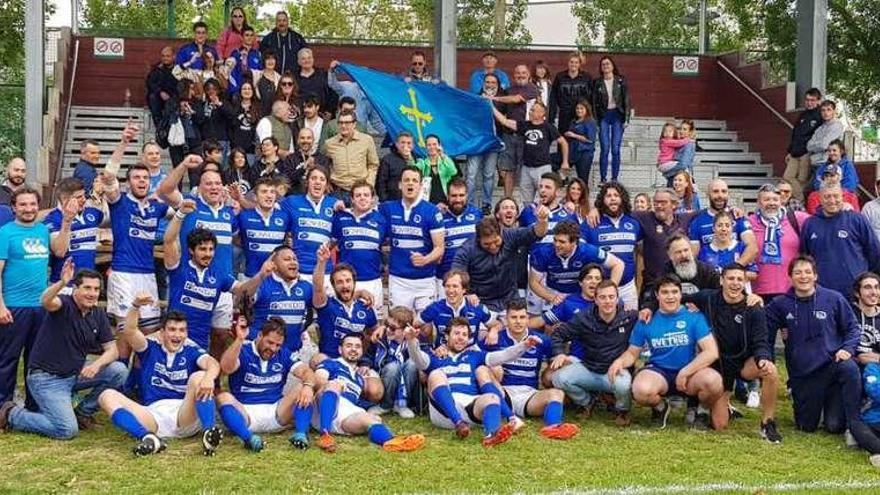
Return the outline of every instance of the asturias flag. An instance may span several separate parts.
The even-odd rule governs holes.
[[[414,137],[415,153],[422,156],[426,155],[424,138],[432,133],[438,136],[447,155],[477,155],[487,151],[500,149],[501,144],[495,133],[495,124],[491,103],[483,98],[460,90],[442,83],[438,84],[418,81],[407,82],[401,78],[378,71],[343,62],[338,68],[347,73],[361,88],[383,121],[392,140],[401,131],[409,131]]]

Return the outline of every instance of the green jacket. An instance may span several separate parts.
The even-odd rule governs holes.
[[[446,155],[442,155],[438,164],[438,172],[443,190],[444,194],[448,194],[448,183],[458,174],[458,170],[452,159]],[[425,157],[415,162],[414,166],[420,169],[424,177],[431,177],[431,162],[429,157]]]

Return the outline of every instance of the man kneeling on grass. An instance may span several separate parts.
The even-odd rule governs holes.
[[[147,339],[138,327],[139,307],[154,304],[153,298],[144,292],[135,298],[126,316],[124,329],[120,337],[136,352],[141,364],[139,385],[143,405],[114,390],[106,390],[99,397],[99,404],[116,426],[139,441],[133,452],[138,456],[159,453],[167,448],[163,439],[192,437],[202,430],[203,453],[207,456],[214,454],[222,439],[222,430],[215,425],[214,383],[220,372],[219,363],[188,338],[186,315],[178,311],[169,311],[158,334],[158,340]]]
[[[641,321],[636,325],[630,338],[628,349],[612,363],[608,370],[609,381],[613,381],[619,373],[633,366],[644,348],[652,353],[647,363],[636,375],[632,384],[633,399],[639,404],[653,407],[653,419],[665,428],[670,409],[667,395],[678,394],[697,397],[701,405],[711,410],[711,426],[718,430],[726,428],[729,420],[729,414],[723,391],[722,376],[710,366],[719,358],[718,347],[704,316],[700,313],[690,311],[681,304],[681,283],[677,276],[671,274],[660,277],[655,284],[655,294],[659,302],[659,310],[648,323]],[[695,425],[708,427],[709,419],[707,413],[698,413]]]
[[[235,327],[235,340],[223,354],[220,361],[221,370],[229,376],[229,392],[220,393],[217,397],[221,417],[229,430],[242,440],[247,449],[258,453],[265,445],[258,433],[275,433],[295,424],[295,431],[288,440],[295,448],[306,449],[309,445],[307,434],[312,414],[312,404],[314,397],[314,375],[309,366],[300,360],[284,345],[286,333],[286,322],[278,317],[270,317],[263,324],[255,340],[247,340],[249,332],[246,320],[241,316]],[[283,391],[291,368],[300,381],[285,394]]]
[[[347,334],[342,339],[339,346],[340,357],[333,359],[326,359],[319,364],[315,375],[316,383],[320,391],[317,414],[313,414],[312,423],[321,434],[317,445],[326,452],[333,452],[338,448],[332,434],[351,435],[360,435],[366,433],[372,442],[390,452],[404,452],[418,450],[425,445],[425,436],[419,435],[395,436],[379,416],[367,412],[356,404],[366,388],[366,380],[380,381],[374,373],[366,378],[358,372],[358,364],[363,356],[363,340],[359,334]],[[377,385],[381,387],[381,381]]]
[[[540,344],[542,340],[532,335],[504,350],[487,353],[470,346],[470,324],[466,318],[458,317],[452,319],[445,330],[448,353],[442,357],[426,353],[419,348],[418,331],[408,326],[404,331],[410,358],[419,370],[426,372],[428,376],[429,406],[429,416],[432,423],[440,428],[455,429],[458,437],[463,439],[469,435],[471,425],[482,423],[486,435],[481,443],[487,447],[506,442],[514,434],[514,425],[509,422],[501,426],[502,409],[500,403],[501,392],[491,379],[491,367],[514,361],[530,349]]]

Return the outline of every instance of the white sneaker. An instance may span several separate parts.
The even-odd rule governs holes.
[[[848,428],[844,433],[844,438],[846,447],[850,449],[858,449],[859,445],[857,441]]]
[[[869,461],[871,465],[872,465],[876,468],[880,468],[880,454],[874,454],[869,457]]]
[[[415,417],[415,413],[408,407],[404,406],[401,407],[395,406],[393,410],[397,414],[404,419],[411,419]]]
[[[512,426],[514,433],[518,433],[521,429],[525,427],[525,423],[522,419],[517,416],[514,416],[508,420],[508,424]]]
[[[753,390],[748,393],[746,407],[753,409],[756,409],[760,407],[760,394],[757,390]]]
[[[388,409],[386,409],[379,405],[374,405],[376,406],[373,406],[368,409],[368,413],[379,416],[386,414],[391,411]]]

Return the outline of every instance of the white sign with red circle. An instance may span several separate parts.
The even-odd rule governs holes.
[[[93,44],[93,55],[97,57],[106,58],[120,58],[124,57],[124,38],[101,38],[95,37]]]
[[[674,75],[680,75],[691,76],[699,74],[699,57],[695,56],[673,56],[672,61],[672,71]]]

